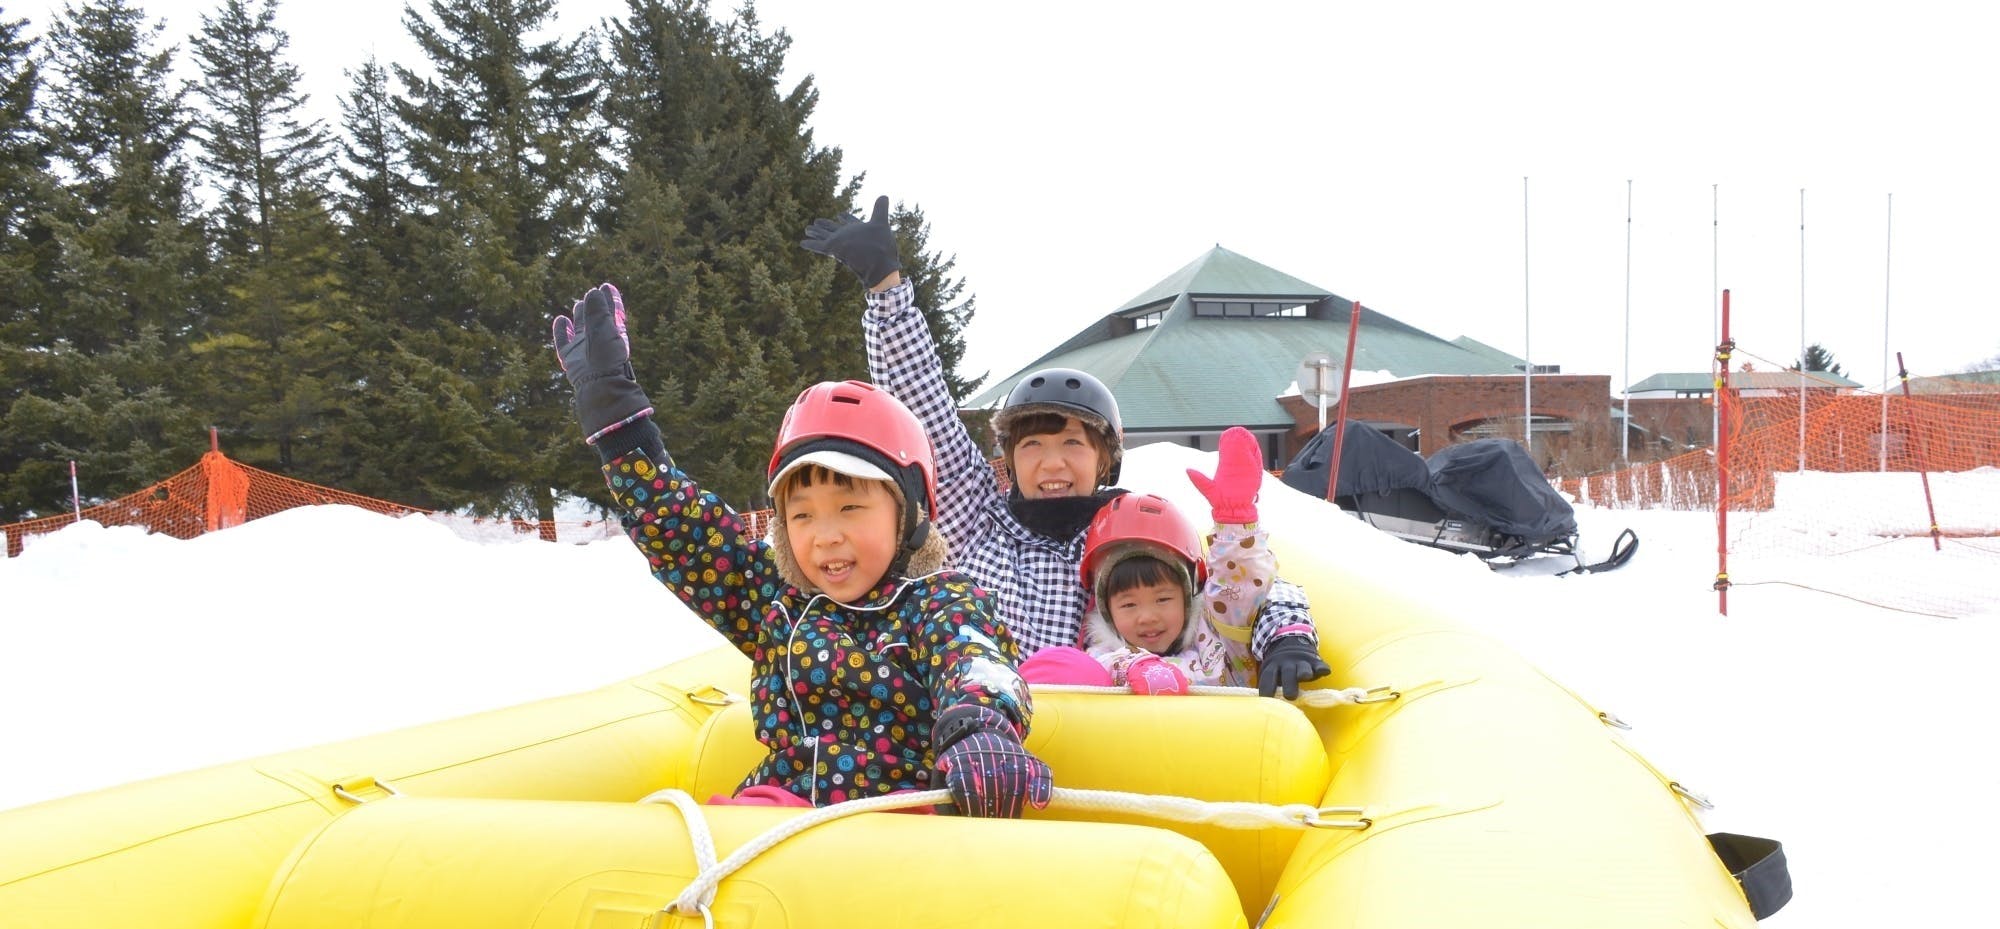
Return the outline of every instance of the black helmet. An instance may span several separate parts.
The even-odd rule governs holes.
[[[1011,428],[1021,416],[1046,412],[1076,418],[1100,433],[1108,448],[1109,466],[1104,482],[1108,485],[1117,483],[1122,461],[1122,427],[1115,397],[1102,381],[1088,372],[1070,368],[1047,368],[1032,372],[1020,380],[1009,393],[1002,407],[995,415],[993,425],[1011,465],[1011,452],[1015,437]]]

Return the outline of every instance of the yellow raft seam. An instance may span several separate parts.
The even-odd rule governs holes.
[[[79,859],[23,875],[0,883],[1,887],[55,873],[104,858],[209,828],[306,804],[319,805],[319,798],[309,791],[261,767],[253,769],[261,776],[298,793],[299,799],[276,804],[156,835]],[[670,706],[645,710],[525,744],[417,772],[407,772],[397,775],[398,779],[425,776],[560,741],[664,712],[677,712],[693,721],[686,707],[675,701]]]
[[[601,721],[593,725],[552,736],[533,742],[513,746],[506,749],[459,760],[436,767],[418,771],[398,773],[393,779],[400,781],[410,778],[426,776],[540,747],[661,713],[677,711],[687,716],[686,709],[677,704],[669,707],[651,709],[612,719]],[[264,772],[260,767],[259,773],[285,784],[282,779]]]

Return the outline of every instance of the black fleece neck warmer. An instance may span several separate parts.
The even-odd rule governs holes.
[[[1085,529],[1100,508],[1109,501],[1128,492],[1120,488],[1103,489],[1092,495],[1034,499],[1025,498],[1016,486],[1010,489],[1007,506],[1020,525],[1039,535],[1061,542],[1067,542]]]

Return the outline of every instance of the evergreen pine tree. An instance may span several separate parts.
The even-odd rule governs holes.
[[[324,444],[328,409],[340,393],[344,374],[357,366],[350,336],[357,328],[337,272],[336,227],[326,205],[331,142],[318,122],[305,119],[299,69],[284,58],[290,38],[275,26],[276,0],[224,0],[214,16],[204,16],[192,50],[204,77],[197,89],[209,105],[197,128],[202,159],[219,191],[212,225],[217,234],[215,265],[210,274],[216,305],[210,324],[193,346],[215,388],[217,421],[232,433],[231,453],[240,459],[313,480],[342,483],[345,475],[331,456],[300,455],[301,448]]]
[[[412,273],[414,263],[409,253],[407,223],[416,203],[416,189],[408,179],[403,154],[407,144],[396,117],[386,69],[371,57],[357,71],[348,73],[354,87],[342,101],[344,135],[340,139],[342,158],[335,170],[341,184],[333,199],[346,231],[343,263],[350,280],[371,282],[365,307],[395,303],[398,286]]]
[[[414,209],[404,215],[411,265],[393,330],[401,350],[457,377],[436,384],[460,392],[439,401],[484,414],[466,425],[475,431],[406,461],[408,483],[428,487],[428,504],[499,512],[533,499],[537,516],[553,515],[548,494],[521,489],[551,487],[562,473],[574,473],[575,456],[560,468],[551,460],[557,432],[574,428],[548,348],[548,319],[578,293],[583,277],[573,267],[592,181],[597,177],[602,130],[595,116],[597,85],[585,39],[529,41],[552,21],[555,0],[433,0],[428,18],[406,7],[405,24],[433,68],[429,77],[397,65],[402,94],[392,100],[415,193]],[[439,460],[474,453],[476,460]]]
[[[0,430],[0,522],[17,521],[49,500],[49,489],[66,477],[66,466],[23,437],[10,410],[22,397],[47,393],[51,375],[44,354],[30,349],[42,343],[42,307],[55,256],[52,232],[41,219],[49,204],[52,186],[46,145],[36,125],[40,73],[33,59],[34,43],[25,36],[26,21],[0,18],[0,414],[11,426]]]
[[[860,296],[847,273],[796,245],[809,221],[849,208],[855,189],[840,184],[840,152],[815,146],[806,123],[818,98],[809,81],[786,94],[779,84],[790,39],[781,32],[765,35],[751,7],[729,22],[711,16],[707,0],[632,0],[627,18],[611,22],[605,112],[621,136],[619,172],[609,182],[601,236],[589,251],[592,264],[625,289],[633,323],[635,366],[657,409],[655,416],[672,453],[711,489],[740,507],[761,504],[771,439],[785,409],[804,386],[818,380],[866,377],[859,322]]]
[[[205,448],[203,386],[186,363],[188,342],[202,322],[197,284],[204,265],[204,243],[189,192],[189,171],[182,152],[190,130],[181,90],[170,85],[171,48],[154,50],[163,24],[145,25],[142,12],[120,0],[91,0],[65,9],[48,32],[46,105],[42,113],[58,184],[47,212],[57,255],[28,350],[41,353],[49,375],[34,397],[42,413],[57,407],[63,415],[52,418],[37,413],[9,423],[16,441],[40,449],[40,458],[76,458],[95,494],[117,495],[185,467]],[[39,501],[67,501],[67,482],[37,488]]]
[[[1834,361],[1834,355],[1818,343],[1811,343],[1805,350],[1801,359],[1788,369],[1798,371],[1802,369],[1806,372],[1823,372],[1838,376],[1844,377],[1845,373],[1842,366]]]

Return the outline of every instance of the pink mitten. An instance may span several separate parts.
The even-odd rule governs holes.
[[[1160,657],[1149,655],[1131,663],[1126,672],[1128,685],[1132,693],[1147,695],[1186,695],[1189,691],[1190,683],[1184,672]]]
[[[1218,523],[1247,524],[1256,522],[1258,515],[1256,504],[1264,473],[1262,452],[1255,437],[1245,428],[1238,426],[1226,430],[1220,437],[1217,469],[1213,478],[1193,469],[1187,469],[1188,478],[1211,504],[1213,521]]]

